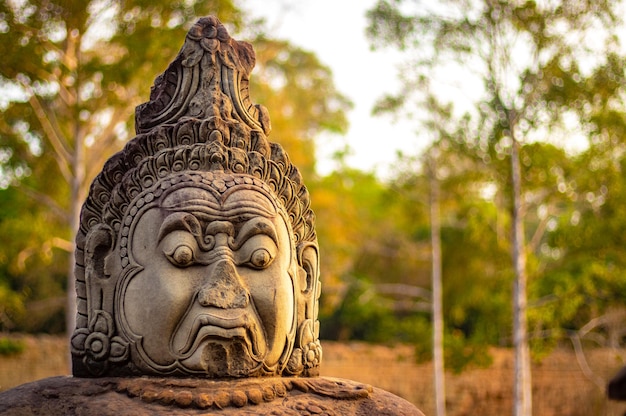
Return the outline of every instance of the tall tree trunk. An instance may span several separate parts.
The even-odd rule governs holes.
[[[527,327],[527,289],[526,260],[521,187],[521,171],[519,153],[520,145],[518,140],[513,138],[511,158],[511,165],[513,196],[513,232],[512,257],[514,265],[515,277],[513,295],[513,333],[515,351],[514,374],[514,416],[532,416],[532,386]]]
[[[82,138],[80,134],[76,134],[75,147],[72,161],[74,174],[72,178],[71,189],[70,213],[71,239],[73,248],[69,254],[68,268],[66,324],[66,331],[69,338],[75,329],[76,319],[76,294],[74,270],[75,258],[75,245],[74,240],[78,230],[80,222],[80,211],[82,200],[82,193],[81,189],[84,177],[83,148]]]
[[[76,327],[76,291],[74,270],[75,258],[75,239],[80,223],[80,211],[82,204],[82,188],[85,174],[84,153],[84,133],[81,128],[80,119],[81,104],[80,89],[80,77],[79,73],[81,34],[77,29],[70,32],[70,37],[68,43],[68,50],[75,57],[71,61],[73,65],[71,69],[75,80],[73,88],[74,100],[73,151],[71,155],[71,164],[70,168],[72,173],[70,184],[71,191],[70,212],[70,238],[73,248],[70,252],[68,264],[67,289],[66,332],[69,339]]]
[[[442,304],[442,269],[441,248],[440,227],[439,184],[437,176],[437,167],[436,156],[430,155],[428,158],[429,167],[430,199],[431,245],[432,255],[432,311],[433,333],[433,360],[436,416],[445,416],[446,412],[445,403],[445,373],[443,349],[443,327]]]

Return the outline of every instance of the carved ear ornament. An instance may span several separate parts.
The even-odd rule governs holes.
[[[297,343],[287,364],[286,373],[293,375],[314,376],[319,375],[319,368],[322,358],[322,348],[319,340],[315,333],[315,325],[314,321],[310,319],[306,319],[301,324],[297,332]]]
[[[100,375],[105,373],[109,367],[109,362],[118,363],[123,363],[129,358],[129,343],[119,336],[114,336],[115,332],[115,327],[113,319],[108,312],[101,310],[97,310],[93,312],[88,328],[80,328],[75,331],[71,339],[71,351],[74,356],[82,357],[82,361],[93,375]]]

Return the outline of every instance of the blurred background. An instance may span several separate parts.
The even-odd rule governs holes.
[[[452,0],[433,3],[416,0],[325,1],[146,0],[1,0],[0,5],[0,331],[0,375],[10,380],[27,370],[9,363],[47,344],[46,361],[66,367],[65,332],[73,314],[72,253],[77,217],[89,185],[106,160],[134,136],[134,107],[147,100],[153,80],[176,55],[187,30],[200,15],[216,14],[235,38],[253,43],[258,60],[251,78],[251,99],[269,108],[273,129],[269,139],[281,143],[305,178],[317,217],[323,284],[320,317],[326,362],[345,376],[379,385],[375,368],[368,377],[363,363],[386,357],[404,373],[385,388],[405,396],[429,414],[434,414],[432,352],[441,351],[449,384],[447,404],[452,414],[481,410],[479,403],[501,403],[487,414],[510,411],[519,352],[530,351],[537,414],[621,414],[604,397],[604,386],[626,359],[626,209],[626,137],[625,2]],[[32,379],[49,375],[30,358]],[[11,381],[0,381],[0,389],[12,387]],[[565,399],[553,405],[546,396]],[[520,344],[513,335],[525,331]]]

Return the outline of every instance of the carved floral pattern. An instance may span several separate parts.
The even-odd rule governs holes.
[[[318,369],[322,359],[322,349],[320,341],[315,334],[313,321],[307,318],[301,325],[298,331],[299,337],[297,345],[293,352],[287,365],[287,371],[293,374],[300,374],[304,373],[311,376],[317,375]]]
[[[98,309],[94,314],[93,318],[88,328],[81,328],[74,332],[71,341],[71,346],[72,354],[82,357],[84,363],[95,373],[102,374],[108,369],[108,362],[122,362],[128,359],[129,353],[128,344],[125,340],[118,336],[114,336],[114,327],[113,320],[109,313]]]
[[[315,342],[310,342],[302,347],[303,352],[303,356],[304,366],[307,368],[312,368],[317,367],[320,365],[322,354],[322,349],[319,340],[313,341]]]
[[[143,378],[141,379],[120,379],[114,386],[114,390],[147,403],[184,408],[193,408],[206,410],[233,407],[242,409],[242,415],[246,406],[272,402],[292,396],[296,397],[298,392],[315,394],[321,397],[328,397],[339,400],[351,400],[367,398],[372,391],[372,386],[350,381],[322,379],[297,379],[263,378],[241,381],[235,386],[228,382],[185,379],[175,383],[170,379],[157,379]],[[288,404],[286,408],[279,407],[268,413],[254,413],[285,415],[319,414],[334,415],[333,410],[320,401],[308,398],[304,400],[280,400]]]

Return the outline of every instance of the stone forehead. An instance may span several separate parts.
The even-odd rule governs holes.
[[[199,187],[207,190],[211,189],[221,194],[226,194],[231,190],[244,189],[259,192],[271,200],[279,212],[288,215],[267,184],[257,178],[246,175],[241,175],[207,172],[198,172],[194,173],[185,173],[165,178],[161,180],[148,189],[139,194],[132,204],[128,208],[122,222],[115,223],[114,230],[120,237],[120,254],[122,268],[126,268],[130,263],[128,255],[129,243],[132,225],[138,217],[142,215],[144,207],[150,207],[154,203],[174,193],[190,187]],[[285,217],[285,224],[290,232],[290,236],[293,242],[293,236],[290,222]]]
[[[123,221],[115,224],[114,230],[119,233],[120,227],[130,225],[135,217],[144,206],[174,193],[182,191],[187,188],[196,187],[207,190],[212,190],[220,194],[225,194],[230,190],[239,189],[247,189],[261,192],[275,204],[279,210],[285,210],[281,203],[277,200],[269,186],[259,179],[246,175],[241,175],[207,172],[193,172],[174,175],[162,179],[138,195],[126,211]],[[107,208],[112,208],[112,205],[108,205]]]
[[[197,199],[196,191],[187,191],[191,185],[196,189],[201,189],[219,200],[232,194],[232,192],[242,190],[249,190],[258,193],[271,200],[273,205],[281,206],[265,183],[257,179],[247,175],[221,174],[215,174],[212,172],[197,172],[199,173],[184,174],[179,177],[174,177],[170,180],[165,180],[159,183],[155,196],[163,195],[162,203],[164,207],[169,207],[167,201],[172,198],[177,201],[179,197],[183,199],[191,197]],[[165,192],[157,192],[160,190],[165,190]]]

